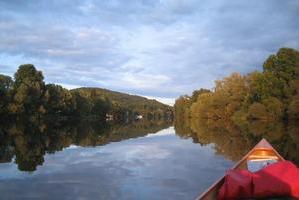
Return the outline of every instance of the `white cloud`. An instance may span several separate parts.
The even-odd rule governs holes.
[[[20,64],[33,63],[39,69],[43,71],[47,82],[60,83],[69,88],[80,86],[104,87],[109,89],[155,97],[173,98],[201,87],[211,88],[215,80],[236,71],[244,73],[261,68],[263,61],[269,54],[274,53],[282,46],[298,48],[299,28],[297,21],[299,16],[297,9],[299,4],[288,0],[283,3],[275,0],[242,2],[234,0],[228,2],[223,0],[212,1],[180,0],[150,1],[101,1],[83,0],[78,2],[53,0],[52,2],[42,1],[38,4],[30,0],[22,4],[15,4],[11,1],[1,1],[0,6],[0,73],[12,75]],[[164,100],[169,102],[173,100]]]
[[[122,82],[126,85],[132,88],[143,89],[157,89],[163,85],[163,84],[169,80],[169,77],[168,77],[164,75],[144,74],[138,73],[140,74],[125,73],[121,79]]]

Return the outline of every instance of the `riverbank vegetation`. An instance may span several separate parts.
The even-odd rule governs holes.
[[[183,137],[192,137],[194,142],[198,142],[204,145],[211,143],[216,144],[216,149],[220,154],[227,155],[230,159],[237,160],[241,158],[248,150],[262,138],[266,138],[287,158],[299,163],[299,159],[297,155],[299,138],[298,129],[295,122],[299,120],[299,51],[288,48],[282,48],[274,55],[269,56],[264,63],[262,72],[257,71],[244,75],[238,73],[234,73],[224,79],[215,81],[215,87],[211,90],[203,89],[195,90],[191,96],[184,95],[177,99],[174,106],[175,116],[175,127],[177,134]]]
[[[105,120],[108,116],[109,120],[120,121],[125,121],[134,119],[138,116],[152,120],[165,118],[172,119],[172,108],[157,101],[138,96],[97,88],[81,88],[69,90],[59,85],[53,84],[45,84],[42,72],[37,70],[32,64],[26,64],[19,67],[13,78],[0,74],[0,117],[2,120],[12,118],[16,119],[23,118],[30,119],[34,121],[47,117],[55,117],[56,120],[67,120],[72,118]]]
[[[192,96],[182,96],[176,100],[174,107],[177,121],[191,118],[196,119],[200,118],[205,119],[212,119],[217,120],[221,119],[232,120],[237,123],[241,123],[246,120],[291,120],[299,118],[299,52],[293,49],[281,48],[276,55],[271,55],[264,63],[262,72],[255,71],[246,75],[242,75],[238,73],[234,73],[229,76],[215,82],[215,88],[212,90],[202,89],[194,91]]]

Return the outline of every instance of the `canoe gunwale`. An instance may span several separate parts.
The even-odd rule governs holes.
[[[265,151],[273,152],[278,159],[279,160],[284,161],[285,159],[271,146],[267,140],[263,138],[260,142],[253,147],[248,153],[231,168],[229,169],[236,169],[240,167],[244,162],[244,161],[248,161],[247,160],[253,152],[258,150]],[[225,175],[222,176],[222,177],[215,182],[205,191],[198,197],[197,196],[196,200],[204,200],[205,198],[206,197],[218,187],[222,185],[224,181],[225,177]]]

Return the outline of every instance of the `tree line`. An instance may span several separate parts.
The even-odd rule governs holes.
[[[234,73],[224,79],[215,81],[215,86],[213,90],[203,89],[195,90],[191,96],[186,95],[179,97],[176,101],[174,106],[175,116],[175,120],[179,122],[184,122],[184,126],[188,127],[192,120],[206,119],[213,120],[230,120],[239,125],[248,121],[252,120],[275,121],[280,120],[287,121],[299,119],[299,51],[289,48],[280,48],[276,55],[270,55],[263,64],[263,72],[255,71],[246,75],[242,75],[238,73]]]
[[[73,116],[80,117],[93,115],[100,118],[104,118],[106,114],[111,108],[111,104],[107,98],[89,98],[81,95],[77,92],[72,92],[59,85],[53,84],[45,84],[42,72],[37,70],[32,64],[26,64],[20,66],[14,75],[14,79],[5,75],[0,75],[0,114],[1,118],[13,117],[22,118],[26,118],[36,120],[46,116],[64,117]]]
[[[191,137],[195,143],[199,143],[203,145],[214,143],[216,152],[233,160],[237,161],[259,141],[264,137],[286,158],[293,161],[298,164],[299,160],[298,154],[299,148],[298,144],[299,140],[297,121],[299,118],[299,51],[287,48],[282,48],[274,55],[269,56],[264,63],[262,72],[255,71],[246,75],[242,75],[234,73],[229,76],[215,82],[215,86],[212,90],[204,89],[195,90],[190,96],[186,95],[179,97],[176,101],[174,107],[175,118],[174,119],[174,124],[176,132],[180,137]]]
[[[119,102],[115,102],[108,94],[113,93],[113,91],[106,90],[106,96],[98,92],[99,88],[82,88],[71,90],[66,89],[59,85],[55,84],[46,84],[42,72],[37,70],[33,64],[27,64],[23,65],[20,65],[13,78],[0,74],[0,117],[2,120],[11,118],[15,119],[24,118],[34,121],[47,117],[54,117],[57,119],[66,120],[70,118],[91,119],[96,119],[105,120],[108,115],[113,116],[113,120],[128,120],[128,118],[133,118],[141,112],[149,114],[157,118],[162,118],[172,114],[171,108],[161,103],[157,102],[152,103],[152,100],[142,99],[144,100],[137,105],[142,104],[142,110],[141,110],[135,106],[127,107],[123,106],[119,106]],[[127,97],[127,103],[134,98],[126,94],[114,92],[118,94],[118,95]]]

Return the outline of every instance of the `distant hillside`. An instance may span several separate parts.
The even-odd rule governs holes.
[[[144,97],[118,92],[100,88],[83,87],[83,88],[72,89],[72,92],[79,92],[83,96],[90,98],[105,98],[109,100],[112,104],[114,110],[118,110],[125,111],[131,115],[141,115],[149,119],[166,117],[168,118],[172,117],[172,107],[164,104],[158,101],[152,99],[148,99]]]
[[[18,71],[14,74],[14,79],[8,76],[0,74],[0,121],[4,119],[15,118],[21,119],[22,118],[30,119],[32,121],[37,121],[44,118],[53,118],[63,120],[67,120],[71,118],[108,121],[122,121],[126,122],[139,119],[158,120],[163,119],[168,120],[172,120],[173,113],[171,107],[155,100],[152,100],[139,96],[122,93],[99,88],[78,88],[73,90],[69,90],[59,85],[53,84],[45,84],[42,72],[37,70],[34,65],[30,64],[19,65]]]
[[[139,105],[144,104],[150,104],[154,106],[161,107],[170,107],[168,106],[155,100],[145,98],[145,97],[118,92],[106,89],[101,88],[83,87],[81,88],[77,88],[70,91],[78,91],[81,93],[87,93],[85,94],[100,96],[108,98],[113,104],[117,104],[121,106],[122,107],[127,107]]]

